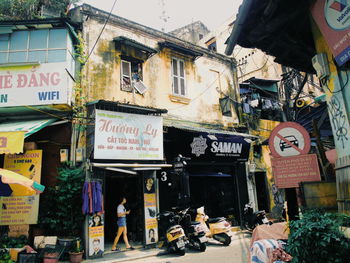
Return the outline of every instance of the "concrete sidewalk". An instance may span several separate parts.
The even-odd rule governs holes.
[[[106,263],[127,262],[152,257],[163,255],[167,255],[166,249],[154,248],[147,249],[140,247],[133,250],[123,250],[119,252],[114,252],[108,251],[105,253],[103,258],[93,259],[88,259],[83,262],[95,263],[100,262]],[[232,232],[232,242],[239,241],[243,241],[242,244],[249,244],[250,236],[247,232],[242,231]],[[208,249],[212,245],[222,245],[216,241],[211,239],[209,242]],[[247,248],[242,247],[243,251]]]

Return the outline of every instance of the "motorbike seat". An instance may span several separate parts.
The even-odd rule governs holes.
[[[166,231],[169,232],[176,229],[181,228],[183,228],[179,225],[176,225],[172,226]]]
[[[208,219],[208,223],[217,223],[226,219],[223,217],[218,217],[216,218],[210,218]]]

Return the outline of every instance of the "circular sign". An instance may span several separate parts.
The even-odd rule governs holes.
[[[309,134],[304,127],[299,124],[295,122],[285,122],[280,124],[275,128],[273,130],[270,136],[269,141],[269,147],[273,156],[276,157],[282,157],[299,155],[308,153],[311,147]]]
[[[344,30],[350,27],[350,6],[348,2],[348,0],[327,0],[326,2],[325,0],[324,12],[326,21],[329,26],[330,27],[335,30]]]

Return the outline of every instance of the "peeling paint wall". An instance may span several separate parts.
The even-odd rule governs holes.
[[[122,36],[132,39],[149,47],[159,50],[158,43],[165,40],[147,33],[133,30],[114,24],[107,24],[105,29],[92,54],[85,68],[87,79],[88,101],[103,99],[159,108],[168,108],[168,116],[172,118],[183,119],[188,121],[201,122],[226,126],[234,126],[239,123],[237,116],[234,112],[233,117],[222,117],[219,105],[219,98],[228,93],[230,89],[238,87],[234,82],[234,73],[231,64],[216,57],[205,55],[193,61],[190,57],[180,54],[168,49],[163,49],[145,61],[142,67],[143,83],[149,88],[144,95],[128,92],[121,90],[121,54],[115,47],[114,38]],[[185,98],[172,95],[171,57],[176,57],[185,61],[185,69],[187,94]],[[84,22],[84,36],[88,50],[92,48],[104,24],[91,18]]]

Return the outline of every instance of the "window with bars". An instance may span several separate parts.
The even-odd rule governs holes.
[[[173,93],[174,95],[185,96],[187,95],[186,85],[185,78],[185,63],[183,60],[176,58],[172,58],[172,83]]]
[[[66,29],[41,29],[43,30],[15,31],[10,34],[0,34],[0,63],[10,63],[33,62],[47,63],[52,62],[62,62],[67,61],[67,53],[68,33]]]

